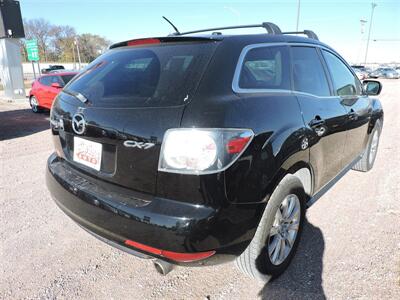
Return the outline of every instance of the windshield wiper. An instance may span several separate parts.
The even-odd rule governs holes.
[[[82,94],[78,92],[66,90],[61,91],[65,93],[66,93],[72,96],[73,96],[79,100],[84,103],[88,102],[88,99]]]

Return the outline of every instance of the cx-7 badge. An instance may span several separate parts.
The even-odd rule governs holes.
[[[124,146],[129,147],[142,149],[146,149],[144,150],[151,148],[155,146],[155,144],[153,143],[135,142],[137,141],[135,141],[128,140],[123,142]]]

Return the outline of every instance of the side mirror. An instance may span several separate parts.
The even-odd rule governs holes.
[[[59,83],[55,82],[51,84],[52,87],[57,88],[62,88],[62,87]]]
[[[365,80],[363,81],[363,85],[364,93],[367,95],[379,95],[382,89],[382,85],[379,81],[371,80]]]

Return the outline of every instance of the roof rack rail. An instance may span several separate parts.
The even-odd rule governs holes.
[[[311,30],[305,30],[303,31],[298,31],[286,32],[282,32],[282,34],[305,34],[308,38],[316,40],[319,40],[318,36]]]
[[[232,29],[251,28],[265,28],[269,34],[282,34],[281,30],[280,29],[276,24],[269,22],[264,22],[261,24],[245,25],[241,25],[224,27],[220,27],[204,29],[191,31],[177,33],[177,32],[170,34],[173,35],[184,35],[203,32],[213,31],[222,30]]]
[[[247,28],[265,28],[269,34],[275,34],[273,35],[282,34],[304,34],[309,38],[317,40],[319,40],[317,35],[311,30],[297,31],[286,32],[282,32],[280,28],[275,24],[271,22],[264,22],[260,24],[244,25],[221,27],[209,28],[203,29],[184,32],[175,32],[169,35],[171,36],[175,36],[186,35],[196,33],[207,32],[211,31],[216,32],[212,34],[217,34],[217,32],[215,31],[222,30],[238,29]]]

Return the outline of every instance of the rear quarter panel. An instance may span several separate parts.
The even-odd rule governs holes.
[[[234,96],[230,98],[215,100],[214,105],[206,104],[203,109],[187,109],[182,120],[182,127],[248,128],[252,129],[255,135],[251,144],[237,161],[224,172],[224,188],[228,202],[241,203],[253,203],[262,201],[266,196],[270,195],[278,182],[288,172],[295,172],[299,167],[307,165],[309,158],[309,150],[301,150],[301,143],[305,136],[304,125],[296,97],[289,94],[274,95],[270,94],[244,95]]]
[[[384,113],[381,101],[379,99],[375,98],[370,99],[372,108],[371,117],[371,118],[368,130],[368,134],[370,134],[375,125],[377,120],[380,120],[381,122],[381,126],[383,125],[384,115]]]

